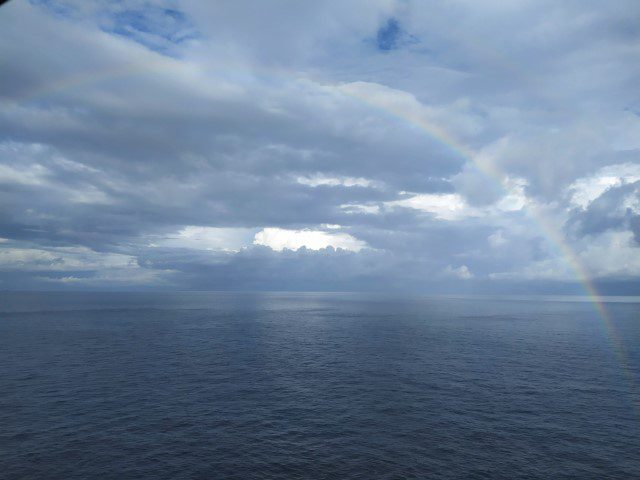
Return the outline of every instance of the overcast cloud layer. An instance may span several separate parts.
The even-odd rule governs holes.
[[[580,292],[586,274],[606,293],[640,294],[640,1],[471,1],[351,0],[327,1],[63,0],[41,1],[12,0],[0,9],[0,289],[205,289],[384,290],[474,292]]]

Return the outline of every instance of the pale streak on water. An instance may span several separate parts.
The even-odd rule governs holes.
[[[0,476],[4,478],[185,478],[295,478],[342,479],[357,478],[640,479],[640,420],[633,408],[630,387],[601,319],[587,300],[561,297],[431,297],[353,294],[199,293],[149,294],[0,294]],[[640,305],[637,298],[615,298],[606,305],[624,348],[630,371],[638,384],[640,361]]]

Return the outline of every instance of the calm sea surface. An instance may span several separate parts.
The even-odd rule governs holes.
[[[591,303],[564,299],[407,297],[355,294],[239,294],[217,293],[144,294],[0,294],[0,477],[9,479],[38,478],[233,478],[242,479],[303,478],[331,479],[422,478],[575,479],[640,479],[640,407],[637,403],[640,366],[640,303],[633,298],[606,304],[612,323],[607,327]]]

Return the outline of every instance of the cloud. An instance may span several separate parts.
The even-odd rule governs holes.
[[[473,278],[473,274],[471,273],[466,265],[462,265],[459,267],[455,268],[449,265],[443,270],[446,275],[455,277],[460,279],[467,280]]]
[[[188,249],[205,250],[237,251],[251,243],[255,233],[255,229],[239,228],[205,227],[199,226],[187,226],[174,234],[162,236],[149,245],[153,247],[164,247]]]
[[[470,217],[484,217],[498,215],[503,212],[509,212],[520,211],[524,209],[528,201],[524,192],[526,182],[521,179],[514,179],[506,178],[503,182],[503,196],[499,197],[497,202],[483,207],[474,207],[467,202],[464,197],[456,193],[438,194],[409,194],[405,192],[400,192],[402,198],[398,200],[388,201],[383,204],[388,208],[402,207],[414,209],[432,214],[438,219],[452,221],[459,220]]]
[[[548,280],[571,281],[583,273],[577,271],[573,262],[577,261],[590,278],[604,279],[608,278],[630,280],[637,277],[640,266],[640,258],[637,254],[638,247],[634,244],[632,232],[608,232],[598,237],[595,241],[580,244],[575,250],[576,259],[569,258],[563,255],[558,255],[538,260],[528,264],[521,269],[509,272],[500,272],[491,274],[490,277],[496,279],[523,280]]]
[[[567,221],[567,228],[576,235],[596,236],[610,230],[633,230],[637,217],[640,217],[640,180],[630,184],[617,182],[615,177],[609,177],[609,184],[603,188],[601,184],[588,183],[589,187],[581,189],[582,199],[586,198],[585,192],[591,193],[595,198],[587,203],[585,208],[575,208]]]
[[[411,208],[433,214],[436,218],[444,220],[456,220],[473,214],[462,198],[456,194],[418,194],[401,199],[388,202],[385,205],[389,207],[398,207]]]
[[[253,243],[256,245],[263,245],[277,251],[281,251],[285,249],[293,250],[297,250],[303,247],[312,250],[318,250],[330,247],[352,251],[360,251],[367,244],[346,233],[332,233],[315,230],[290,230],[270,227],[262,230],[256,234]]]
[[[599,170],[591,176],[579,178],[568,187],[571,196],[570,200],[573,205],[586,209],[590,203],[598,198],[610,188],[640,181],[640,164],[624,163],[625,164],[610,165]]]
[[[640,13],[638,2],[622,0],[613,7],[581,2],[438,2],[346,0],[295,4],[288,2],[129,0],[119,2],[60,0],[43,2],[8,2],[0,14],[0,53],[5,74],[0,79],[0,238],[2,288],[110,288],[130,283],[137,287],[367,289],[501,289],[520,282],[556,290],[558,281],[577,283],[576,275],[557,252],[561,241],[596,279],[637,284],[640,268],[634,261],[640,237],[638,167],[640,121],[637,88],[640,60],[636,44],[640,38],[632,20]]]
[[[364,188],[376,186],[376,182],[362,177],[331,177],[321,174],[317,174],[307,177],[297,177],[296,180],[298,183],[312,187],[325,186],[363,187]]]
[[[344,204],[339,206],[347,214],[351,213],[374,214],[378,214],[380,211],[380,206],[378,205],[351,204]]]
[[[503,232],[502,230],[498,230],[487,238],[488,243],[494,248],[498,248],[502,246],[507,243],[508,240],[504,237]]]

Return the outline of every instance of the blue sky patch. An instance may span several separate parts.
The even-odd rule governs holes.
[[[168,8],[148,7],[143,10],[123,10],[115,13],[106,21],[102,28],[104,31],[127,37],[153,50],[166,53],[174,46],[197,37],[196,30],[183,13],[177,10]]]
[[[398,45],[402,32],[399,22],[394,18],[390,18],[377,32],[376,40],[378,48],[386,51],[398,48]]]
[[[173,3],[168,2],[163,7],[149,4],[139,5],[129,5],[125,2],[116,1],[100,3],[92,9],[84,10],[74,3],[66,0],[31,0],[31,3],[47,10],[57,16],[73,19],[90,15],[99,26],[101,30],[108,33],[126,37],[152,50],[169,55],[174,47],[192,39],[198,38],[198,34],[194,26],[183,12],[173,7]]]

